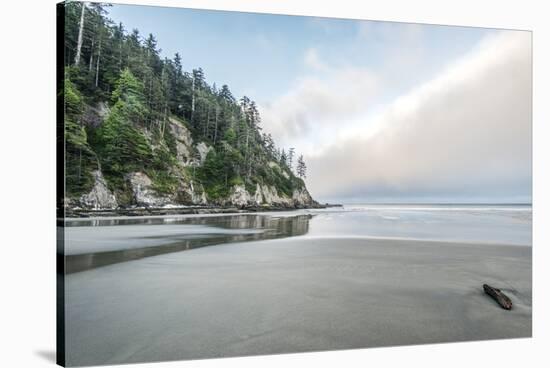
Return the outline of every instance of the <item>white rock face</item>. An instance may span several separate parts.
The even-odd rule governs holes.
[[[197,204],[204,205],[208,204],[205,192],[203,191],[202,190],[200,194],[198,194],[195,187],[192,180],[191,182],[190,180],[190,187],[188,193],[191,197],[192,201],[193,204]]]
[[[251,196],[247,190],[245,189],[244,185],[235,185],[232,190],[228,200],[230,203],[236,206],[243,206],[250,205],[253,201]]]
[[[118,204],[115,196],[108,188],[104,178],[100,170],[95,170],[93,174],[95,178],[95,182],[94,186],[91,191],[87,194],[81,196],[79,200],[81,206],[85,208],[102,209],[114,209],[118,207]]]
[[[294,191],[292,199],[285,196],[280,196],[274,186],[262,185],[264,186],[257,185],[255,194],[251,195],[242,184],[234,186],[228,199],[231,204],[238,206],[255,205],[259,205],[263,204],[272,205],[291,206],[296,205],[303,206],[311,204],[312,200],[308,192],[304,189]]]
[[[172,198],[164,196],[158,195],[152,188],[152,182],[149,177],[145,174],[141,172],[135,172],[127,175],[126,178],[130,183],[134,197],[134,201],[136,205],[140,206],[149,207],[160,207],[169,204],[173,202]]]
[[[97,127],[101,125],[106,117],[110,112],[108,105],[104,102],[100,102],[94,106],[86,106],[82,118],[82,122],[86,125],[94,127]]]
[[[203,143],[205,142],[200,142],[196,147],[197,150],[199,154],[200,164],[201,165],[203,164],[206,158],[208,153],[213,148]]]
[[[279,194],[274,186],[262,185],[257,184],[253,195],[247,191],[245,185],[234,185],[225,203],[239,207],[246,206],[258,206],[263,205],[289,207],[303,207],[312,205],[313,201],[310,195],[305,188],[294,190],[291,198]],[[151,179],[143,172],[134,172],[125,176],[131,186],[134,198],[133,203],[138,206],[145,207],[162,207],[180,202],[176,201],[177,195],[167,196],[158,194],[153,188]],[[95,182],[93,189],[87,194],[81,196],[78,203],[82,208],[95,209],[116,209],[118,205],[115,195],[109,190],[100,170],[94,172]],[[189,182],[178,189],[187,199],[184,203],[199,205],[207,205],[208,201],[205,193],[201,186]]]
[[[269,187],[266,185],[262,185],[261,188],[261,192],[262,192],[265,203],[266,204],[271,205],[279,201],[279,198],[275,189],[273,186]]]
[[[263,196],[261,188],[259,184],[256,184],[256,190],[254,196],[254,201],[255,205],[261,205],[263,202]]]
[[[292,199],[294,203],[295,206],[308,206],[312,205],[313,201],[309,193],[305,188],[300,188],[302,189],[295,189],[293,193]]]
[[[291,204],[291,202],[289,198],[283,196],[279,196],[279,195],[275,187],[273,186],[262,185],[261,188],[262,193],[265,201],[265,204],[270,205],[278,205],[287,206]]]
[[[152,181],[144,172],[134,172],[125,176],[131,186],[134,198],[133,203],[141,207],[162,207],[176,203],[185,203],[199,205],[207,205],[208,201],[205,193],[199,183],[199,188],[191,182],[180,187],[179,191],[188,199],[183,202],[178,202],[176,194],[168,196],[158,194],[153,188]],[[312,205],[313,201],[310,195],[305,188],[294,190],[291,198],[279,194],[274,186],[262,185],[257,184],[253,195],[247,191],[245,185],[234,185],[225,203],[239,207],[246,206],[258,206],[263,205],[289,207],[304,207]],[[100,171],[95,171],[95,184],[90,193],[83,195],[79,198],[79,203],[82,208],[97,209],[116,209],[118,204],[114,194],[109,189]]]
[[[196,202],[204,205],[208,204],[206,196],[206,192],[205,194],[204,190],[200,196],[200,202]]]
[[[191,164],[193,159],[192,155],[193,149],[193,142],[190,131],[180,123],[172,118],[169,118],[169,125],[171,132],[174,136],[176,140],[176,144],[177,158],[183,166],[187,166]]]
[[[99,102],[97,106],[99,116],[103,119],[110,113],[110,110],[106,102]]]
[[[151,180],[145,173],[139,172],[135,172],[127,175],[126,178],[130,183],[132,189],[135,205],[143,207],[163,207],[169,205],[187,204],[202,205],[208,205],[206,194],[203,190],[201,185],[194,185],[192,181],[188,183],[182,182],[180,188],[172,195],[162,195],[156,192],[153,188],[153,184]],[[185,199],[182,200],[181,193]]]

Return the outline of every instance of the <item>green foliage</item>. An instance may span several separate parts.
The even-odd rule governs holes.
[[[144,99],[143,92],[144,88],[142,83],[132,74],[128,68],[122,72],[120,77],[116,83],[116,89],[113,91],[111,99],[117,109],[123,110],[119,112],[124,115],[124,119],[137,123],[142,122],[146,113],[146,109],[144,105]]]
[[[148,170],[147,173],[153,183],[153,187],[158,193],[163,194],[171,194],[175,193],[178,187],[178,178],[170,172],[166,170]]]
[[[234,129],[230,128],[226,130],[226,132],[224,137],[225,141],[229,143],[231,145],[235,145],[237,137],[235,132]]]
[[[253,179],[245,182],[245,189],[252,195],[254,195],[256,192],[256,181]]]
[[[115,24],[106,17],[105,4],[68,2],[66,6],[65,33],[65,109],[67,153],[67,192],[71,194],[83,193],[93,185],[92,171],[100,167],[105,177],[121,203],[130,203],[133,198],[124,175],[136,171],[143,171],[152,179],[154,188],[158,193],[172,194],[178,191],[181,180],[193,180],[198,188],[202,185],[210,201],[227,197],[233,185],[243,185],[253,195],[257,184],[274,186],[280,194],[290,196],[294,189],[303,187],[305,183],[291,172],[293,150],[284,151],[277,148],[271,135],[261,133],[260,116],[256,103],[246,95],[237,100],[225,84],[219,89],[208,84],[204,71],[200,67],[188,72],[182,71],[182,55],[178,54],[172,59],[160,57],[156,38],[152,33],[143,38],[137,29],[127,32],[121,24]],[[184,168],[177,162],[177,141],[168,124],[174,119],[189,130],[195,143],[204,142],[213,148],[208,154],[203,164]],[[109,101],[110,112],[98,126],[86,126],[82,115],[86,108]],[[305,177],[305,163],[299,161],[297,168],[299,176]],[[79,51],[77,39],[82,29],[83,41]],[[84,5],[85,9],[84,23],[79,20]],[[81,56],[78,64],[75,59],[78,52]]]
[[[78,196],[90,191],[93,186],[94,182],[92,171],[98,168],[97,158],[94,152],[88,143],[87,133],[84,127],[76,123],[80,118],[83,108],[83,99],[81,94],[73,83],[67,78],[64,79],[64,89],[65,113],[64,122],[65,132],[64,136],[65,140],[65,171],[66,189],[69,196]]]
[[[239,176],[236,176],[230,179],[229,184],[231,186],[239,185],[243,185],[245,184],[243,179]]]
[[[304,155],[300,155],[298,159],[297,166],[297,173],[300,178],[305,178],[307,169],[303,156]]]
[[[163,138],[165,143],[168,148],[169,153],[174,159],[177,155],[177,144],[176,140],[174,136],[169,129],[165,129],[163,133]]]
[[[109,179],[117,181],[125,174],[132,171],[142,171],[151,165],[154,159],[152,150],[147,139],[141,130],[135,126],[143,119],[145,109],[143,105],[143,87],[128,69],[124,69],[117,83],[117,87],[112,95],[114,104],[108,117],[98,130],[96,143],[105,176]]]
[[[68,117],[74,117],[79,115],[82,113],[83,105],[83,101],[82,97],[80,93],[73,84],[69,78],[65,78],[64,85],[65,112]]]
[[[142,83],[136,78],[128,68],[125,68],[121,74],[115,85],[116,87],[112,94],[112,100],[114,104],[121,99],[126,101],[133,100],[134,103],[143,103],[143,92],[144,88]]]
[[[211,150],[207,155],[202,167],[198,168],[196,176],[204,186],[208,197],[215,200],[220,198],[225,197],[229,194],[229,184],[233,179],[234,174],[231,167],[226,165],[226,163],[232,164],[229,159],[229,156],[223,152],[218,154],[215,150]]]
[[[94,178],[92,174],[93,170],[97,170],[98,166],[96,155],[87,142],[87,137],[85,129],[77,124],[69,120],[65,120],[65,182],[67,193],[70,197],[79,196],[90,191],[94,184]]]
[[[109,116],[99,129],[98,134],[97,148],[100,155],[103,169],[105,174],[109,176],[120,176],[132,171],[144,170],[153,160],[152,150],[147,140],[142,131],[133,126],[130,119],[131,113],[131,108],[126,105],[124,101],[119,100],[112,109]]]

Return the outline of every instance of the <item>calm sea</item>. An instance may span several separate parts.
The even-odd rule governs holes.
[[[317,215],[310,222],[308,236],[318,236],[392,238],[467,242],[519,245],[532,245],[532,205],[456,205],[392,204],[388,205],[376,204],[352,204],[339,208],[317,211]]]

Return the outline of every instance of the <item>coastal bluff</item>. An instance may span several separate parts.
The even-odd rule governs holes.
[[[213,147],[208,145],[204,142],[195,142],[189,129],[176,119],[170,118],[168,126],[176,141],[176,151],[175,170],[170,173],[175,177],[177,184],[172,192],[168,193],[159,191],[152,178],[142,171],[129,172],[123,176],[123,191],[112,190],[99,167],[91,172],[93,179],[93,184],[90,190],[78,196],[66,196],[65,201],[65,209],[70,212],[103,211],[111,211],[140,208],[157,209],[183,208],[187,207],[208,209],[223,208],[261,208],[270,210],[277,209],[310,208],[324,207],[312,198],[305,185],[298,185],[288,194],[277,188],[277,185],[257,182],[254,186],[237,183],[230,185],[226,195],[213,198],[208,194],[200,180],[195,179],[184,173],[200,170],[205,164],[209,153],[213,151]],[[105,112],[103,107],[101,116],[92,114],[100,108],[90,108],[87,113],[88,123],[96,126],[101,125],[102,120],[109,112]],[[293,174],[286,168],[274,161],[269,161],[268,167],[283,178],[288,180]]]

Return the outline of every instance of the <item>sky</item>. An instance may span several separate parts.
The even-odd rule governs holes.
[[[313,197],[322,202],[362,203],[383,202],[531,203],[532,172],[531,109],[531,33],[520,31],[276,15],[125,5],[115,5],[108,9],[110,18],[123,24],[128,31],[137,27],[142,35],[155,34],[162,56],[171,57],[177,52],[181,53],[185,71],[201,66],[209,83],[228,84],[235,96],[247,95],[258,103],[264,132],[272,133],[278,146],[284,148],[294,147],[298,154],[303,154],[308,167],[306,184]]]

